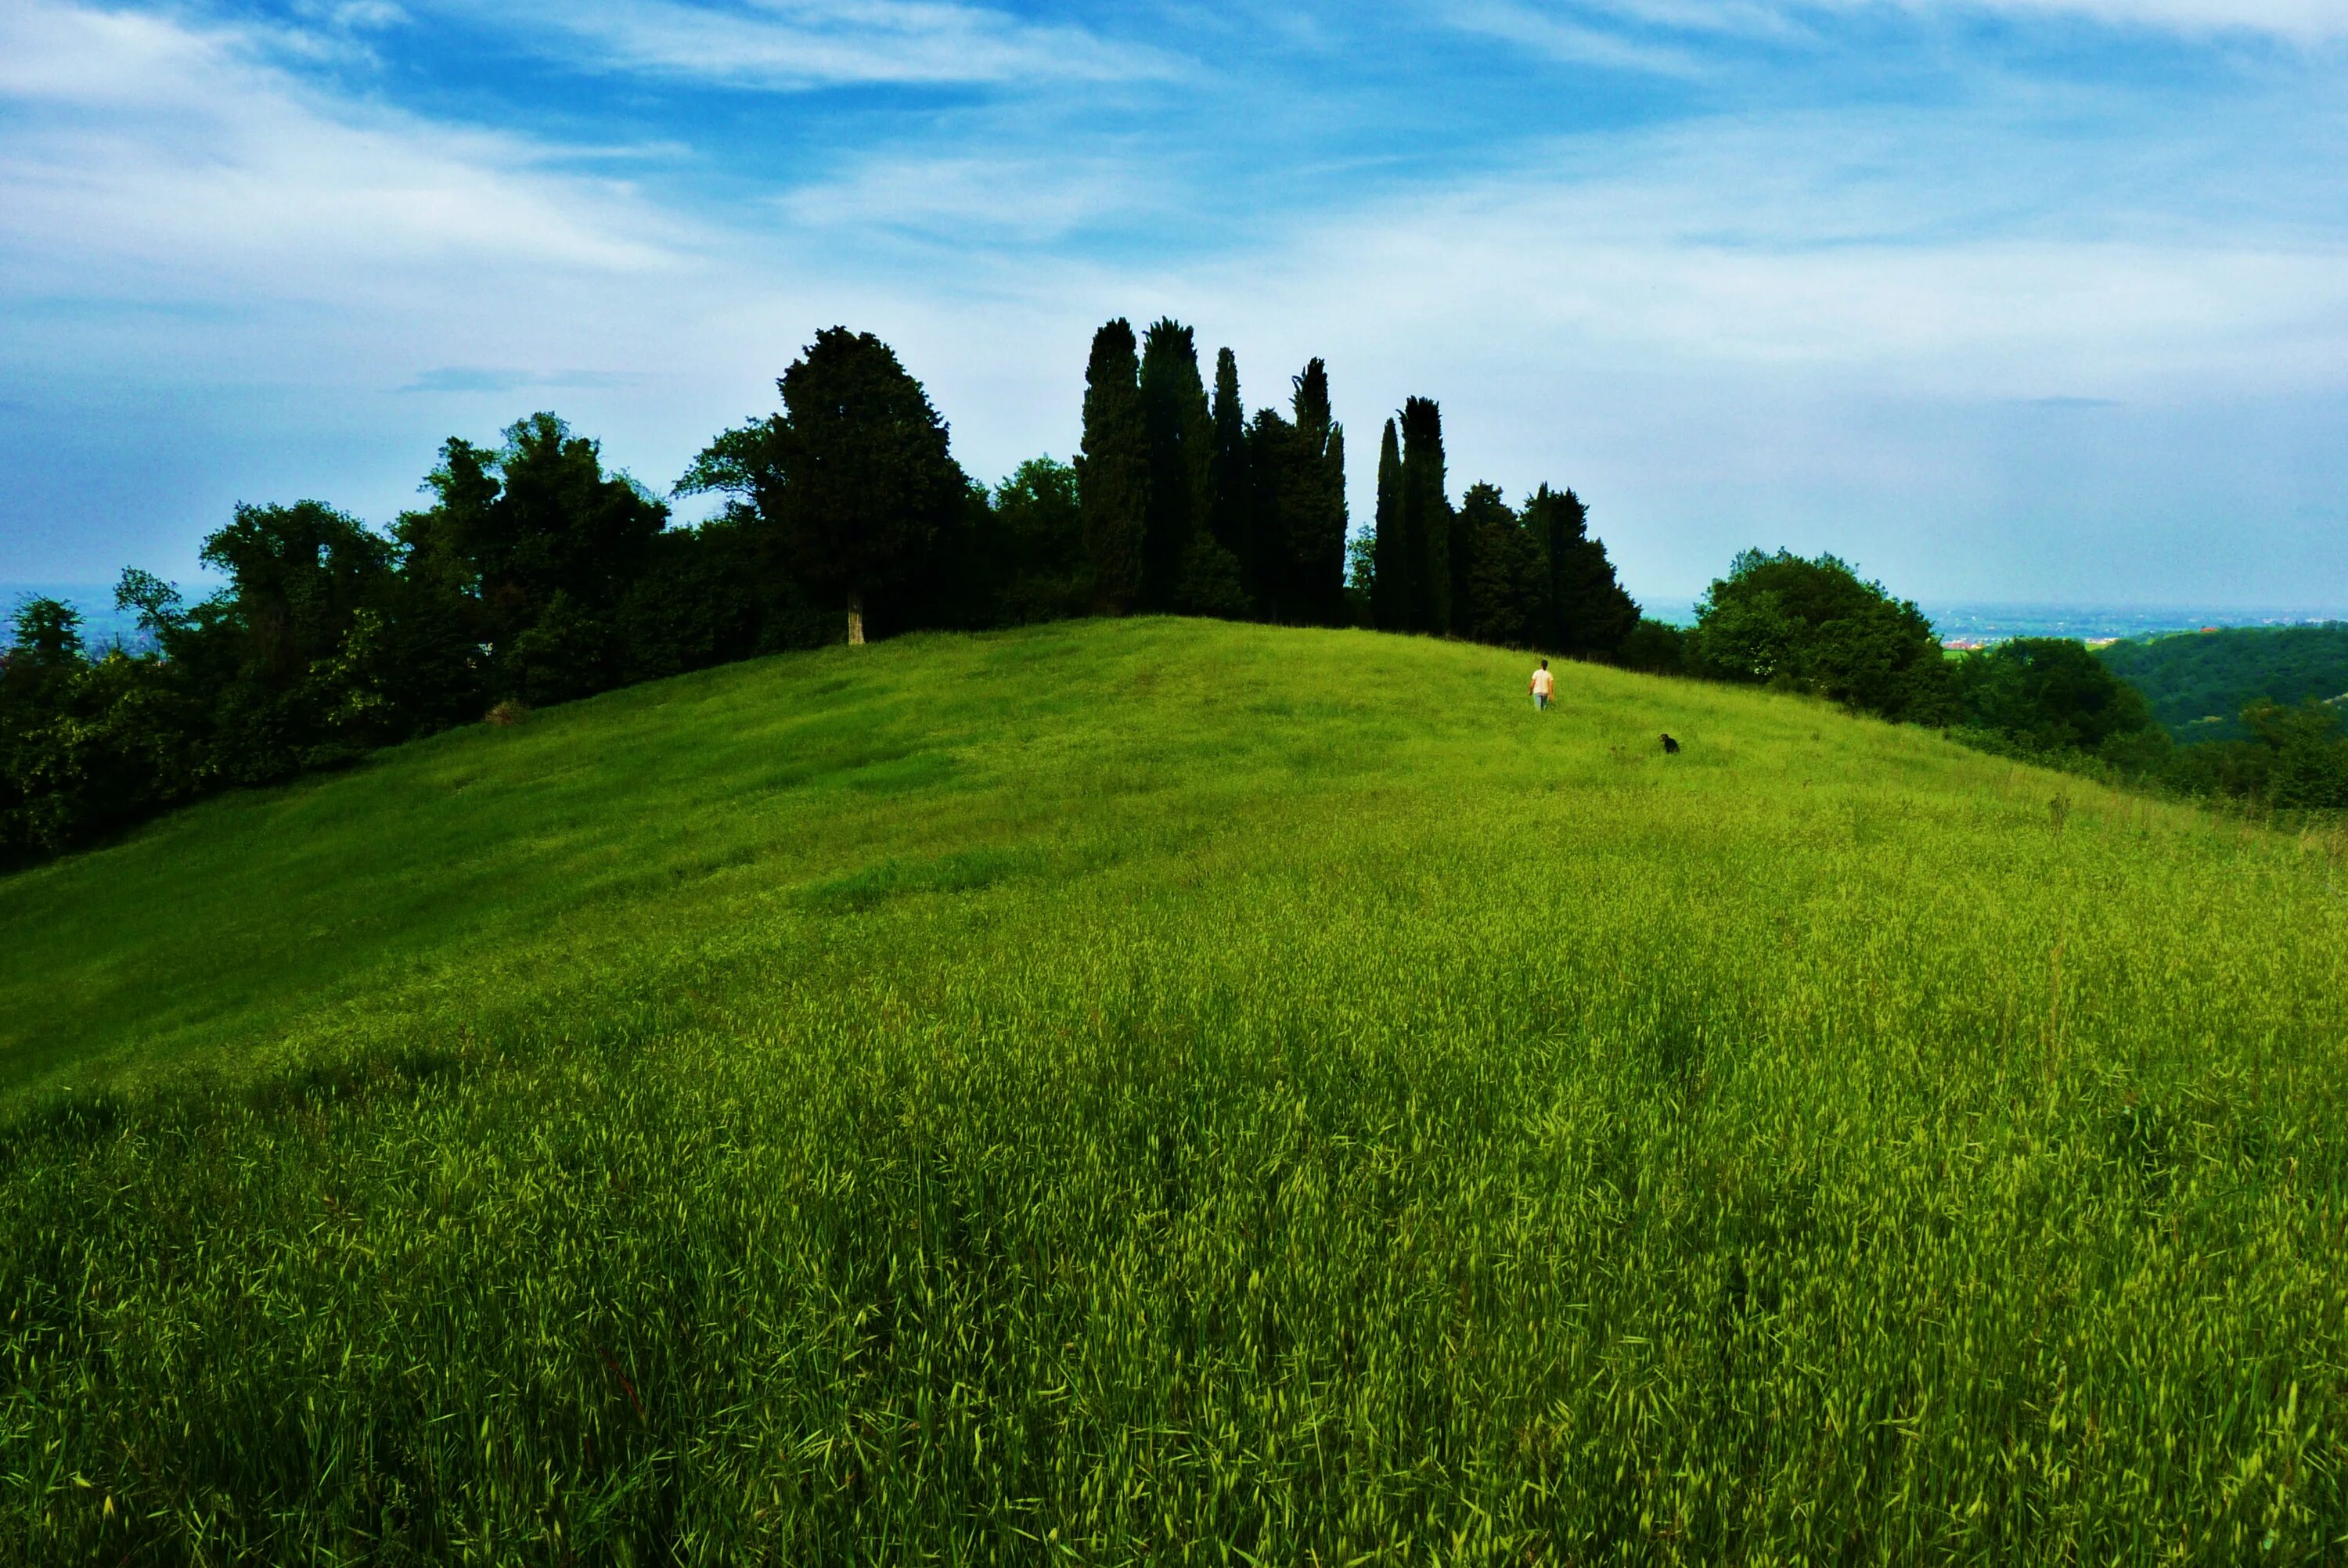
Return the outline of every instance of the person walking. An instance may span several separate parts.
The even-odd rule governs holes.
[[[1553,688],[1553,680],[1547,659],[1543,659],[1531,677],[1529,688],[1537,711],[1544,711],[1550,705]]]

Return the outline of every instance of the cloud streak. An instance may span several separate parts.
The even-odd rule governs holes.
[[[739,5],[696,4],[680,0],[564,0],[558,4],[502,0],[489,5],[466,7],[467,15],[494,18],[527,46],[558,51],[574,65],[595,70],[635,72],[750,89],[799,91],[846,85],[1034,84],[1162,78],[1178,73],[1178,62],[1159,50],[1114,42],[1081,26],[1029,23],[1001,10],[940,0],[754,0]]]
[[[1595,64],[1636,66],[1643,60],[1661,69],[1685,57],[1652,41],[1656,36],[1723,36],[1817,42],[1818,23],[1868,12],[1902,12],[1923,19],[2003,15],[2022,20],[2085,23],[2113,29],[2156,31],[2202,36],[2229,34],[2263,35],[2311,46],[2348,38],[2348,9],[2333,0],[1723,0],[1719,5],[1677,0],[1497,0],[1451,12],[1457,26],[1514,39],[1547,53]],[[1646,42],[1626,40],[1625,31]]]
[[[269,60],[271,39],[232,26],[205,27],[157,15],[24,0],[0,15],[0,99],[15,107],[18,123],[0,148],[0,206],[11,214],[0,236],[0,268],[13,294],[245,299],[259,293],[326,300],[346,298],[355,272],[383,282],[454,265],[617,272],[657,271],[675,263],[673,249],[650,237],[675,233],[625,187],[550,175],[541,148],[509,135],[440,126],[322,92]]]

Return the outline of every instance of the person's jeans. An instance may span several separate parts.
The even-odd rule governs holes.
[[[1550,699],[1547,694],[1535,693],[1533,699],[1537,711],[1546,710],[1550,706]]]

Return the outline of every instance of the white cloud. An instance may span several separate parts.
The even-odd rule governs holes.
[[[1520,46],[1559,62],[1672,76],[1699,75],[1699,64],[1684,52],[1632,42],[1614,32],[1543,11],[1517,0],[1469,0],[1443,6],[1443,15],[1452,26]]]
[[[1928,8],[1978,8],[2017,14],[2068,15],[2114,26],[2156,28],[2203,34],[2233,31],[2266,33],[2297,40],[2312,41],[2348,38],[2348,6],[2336,0],[1907,0]]]
[[[1126,222],[1161,200],[1137,173],[1135,162],[1095,156],[982,155],[922,158],[907,154],[859,159],[830,179],[798,189],[782,199],[783,209],[796,223],[831,230],[896,231],[949,241],[963,248],[974,242],[1006,241],[1025,245],[1053,241],[1112,220]]]
[[[0,263],[11,293],[196,299],[257,296],[348,301],[355,275],[379,284],[451,266],[638,272],[672,265],[674,251],[652,237],[675,231],[623,186],[560,177],[542,168],[541,149],[510,137],[438,126],[317,92],[269,62],[277,39],[150,15],[23,0],[0,13],[0,100],[15,103],[17,122],[0,149]]]
[[[2339,0],[1549,0],[1538,6],[1529,0],[1495,0],[1446,12],[1457,26],[1488,32],[1569,57],[1597,64],[1635,64],[1642,47],[1589,24],[1599,19],[1676,34],[1797,37],[1824,15],[1896,7],[1920,15],[1996,14],[2205,36],[2230,33],[2260,34],[2309,44],[2348,38],[2348,5]],[[1509,31],[1490,24],[1495,16],[1507,18]],[[1609,49],[1627,52],[1610,59]]]
[[[759,0],[723,6],[674,0],[499,0],[465,6],[465,15],[501,17],[525,43],[560,50],[572,64],[589,68],[635,71],[753,87],[788,90],[855,83],[1008,83],[1129,79],[1171,74],[1176,67],[1160,52],[1110,42],[1082,27],[1027,23],[1004,11],[941,0]]]

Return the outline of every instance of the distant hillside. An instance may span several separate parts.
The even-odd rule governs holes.
[[[2348,622],[2306,626],[2228,629],[2115,643],[2100,651],[2108,666],[2144,692],[2160,723],[2179,741],[2240,739],[2240,712],[2261,696],[2291,706],[2312,699],[2333,700],[2348,693]]]

